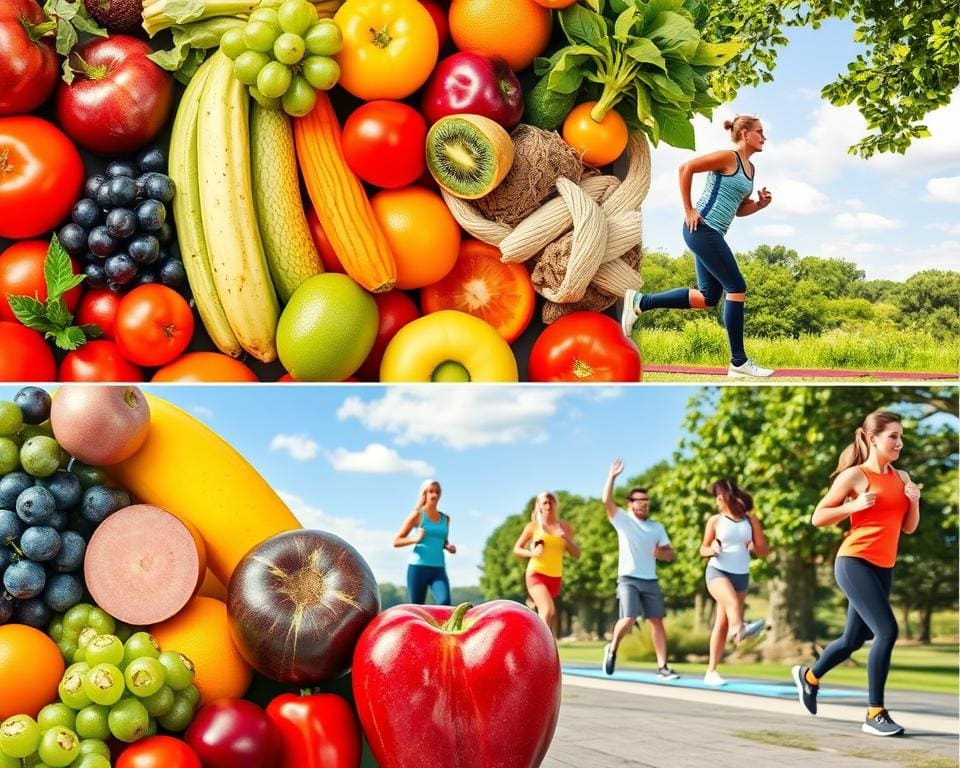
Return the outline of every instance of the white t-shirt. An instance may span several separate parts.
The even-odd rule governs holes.
[[[720,542],[722,551],[708,559],[708,564],[728,573],[740,574],[749,573],[750,567],[750,553],[746,546],[752,541],[753,535],[752,526],[748,518],[744,516],[741,520],[736,521],[720,513],[715,526],[716,537]]]
[[[650,520],[640,520],[622,509],[618,508],[612,518],[608,518],[618,534],[619,556],[618,575],[644,579],[656,579],[656,565],[655,550],[657,546],[670,545],[670,540],[663,525],[658,522]]]

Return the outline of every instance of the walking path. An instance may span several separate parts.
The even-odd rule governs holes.
[[[879,371],[840,369],[818,369],[787,368],[776,370],[771,378],[849,379],[868,378],[878,380],[902,381],[942,380],[957,381],[960,377],[960,372],[923,372]],[[656,373],[686,375],[711,375],[727,377],[727,367],[677,365],[653,365],[643,364],[643,373]],[[749,379],[730,379],[736,382],[755,382],[763,380]]]

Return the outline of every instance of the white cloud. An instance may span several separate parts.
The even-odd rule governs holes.
[[[360,452],[351,452],[343,448],[338,448],[328,453],[328,457],[332,466],[338,471],[377,474],[410,474],[426,478],[436,472],[431,464],[421,460],[403,458],[393,449],[378,443],[371,443]]]
[[[294,460],[301,461],[306,461],[315,458],[318,452],[319,448],[318,444],[312,440],[306,435],[302,434],[298,435],[290,435],[278,434],[272,438],[270,445],[270,451],[286,451]]]
[[[214,416],[214,412],[209,408],[203,406],[195,405],[190,408],[192,413],[201,418],[207,420],[213,420]]]
[[[834,217],[833,222],[836,228],[848,231],[870,231],[898,229],[902,227],[902,221],[888,218],[878,214],[862,211],[855,213],[842,213]]]
[[[848,198],[842,201],[842,203],[844,206],[852,210],[863,210],[866,206],[865,202],[858,198]]]
[[[864,270],[867,280],[886,279],[901,282],[920,271],[929,270],[944,270],[955,271],[960,250],[960,241],[947,240],[928,246],[900,247],[884,242],[859,241],[855,233],[819,245],[815,253],[825,258],[840,258],[854,262]]]
[[[923,229],[942,232],[948,235],[956,236],[960,236],[960,223],[940,222],[934,222],[926,225]]]
[[[930,199],[936,202],[953,203],[960,203],[960,176],[942,177],[929,179],[926,186],[927,191]]]
[[[767,185],[773,195],[773,204],[768,210],[775,210],[778,215],[787,215],[806,216],[818,213],[826,209],[829,201],[826,195],[807,182],[784,178],[772,178]]]
[[[773,237],[790,237],[795,235],[797,231],[794,226],[783,224],[756,225],[753,229],[754,233],[762,236]]]

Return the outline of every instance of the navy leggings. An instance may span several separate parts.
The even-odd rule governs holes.
[[[884,689],[889,670],[892,651],[898,635],[898,626],[889,602],[893,569],[880,567],[860,558],[840,556],[835,561],[835,574],[837,582],[849,601],[846,624],[843,635],[828,646],[812,668],[813,675],[819,678],[848,658],[872,636],[874,640],[868,656],[868,704],[872,707],[884,707]]]
[[[448,577],[444,567],[436,566],[409,565],[407,572],[407,584],[410,604],[424,604],[426,600],[427,590],[431,589],[435,604],[449,606],[451,602],[450,587]]]

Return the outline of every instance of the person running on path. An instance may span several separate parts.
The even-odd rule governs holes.
[[[716,306],[722,293],[726,294],[723,310],[723,320],[727,333],[731,356],[728,377],[770,377],[774,371],[760,366],[746,356],[743,342],[746,284],[733,253],[724,238],[734,218],[751,215],[769,206],[773,197],[766,187],[761,188],[756,199],[752,199],[755,170],[750,156],[762,151],[766,138],[759,118],[743,115],[723,123],[737,148],[702,155],[682,164],[679,170],[680,189],[685,213],[682,237],[694,256],[698,289],[678,288],[654,294],[646,294],[630,289],[625,292],[621,323],[625,335],[630,339],[640,313],[655,309],[706,309]],[[692,177],[698,173],[708,173],[704,190],[696,206],[691,203]]]
[[[558,619],[555,602],[562,589],[563,561],[564,553],[576,559],[580,557],[580,549],[575,540],[573,529],[570,523],[559,518],[557,497],[551,492],[542,492],[536,498],[531,520],[523,529],[513,548],[513,555],[528,559],[525,581],[530,598],[535,604],[537,613],[551,630],[556,639],[558,635]]]
[[[814,512],[811,523],[819,527],[837,524],[849,519],[849,532],[843,540],[835,560],[836,582],[849,600],[844,633],[829,645],[812,667],[794,665],[792,674],[801,704],[811,714],[816,714],[820,680],[832,669],[847,659],[871,637],[873,641],[867,660],[868,690],[868,709],[861,731],[876,736],[901,735],[904,729],[889,716],[884,704],[884,692],[892,651],[898,635],[898,626],[889,599],[901,531],[911,535],[919,526],[921,489],[910,478],[908,473],[893,466],[903,448],[902,429],[899,416],[888,412],[875,412],[868,415],[855,433],[854,440],[841,454],[831,487]]]
[[[615,479],[623,470],[623,462],[616,458],[611,465],[602,498],[610,522],[617,532],[619,552],[617,590],[619,606],[619,618],[614,627],[611,642],[604,647],[603,670],[609,675],[613,674],[619,645],[641,615],[649,622],[658,667],[657,676],[662,679],[675,679],[679,676],[667,665],[667,640],[663,620],[665,613],[664,599],[656,576],[656,560],[671,561],[676,557],[663,524],[649,519],[649,496],[645,488],[632,488],[627,497],[629,511],[624,511],[616,505],[613,495]]]
[[[428,588],[437,605],[451,605],[451,595],[449,581],[445,565],[445,552],[456,554],[456,547],[449,542],[450,518],[437,507],[442,490],[437,480],[427,480],[422,484],[417,502],[413,510],[406,518],[394,541],[394,547],[414,546],[408,562],[407,577],[408,599],[413,604],[425,604]]]
[[[703,681],[708,685],[723,686],[726,682],[716,671],[728,640],[732,639],[735,644],[760,632],[766,624],[761,620],[744,625],[743,608],[748,589],[751,554],[765,558],[769,550],[760,522],[753,512],[753,502],[750,494],[738,487],[734,479],[724,479],[713,483],[707,489],[715,496],[718,512],[707,520],[699,555],[708,558],[705,576],[708,591],[716,602],[716,616],[710,640],[709,664]]]

